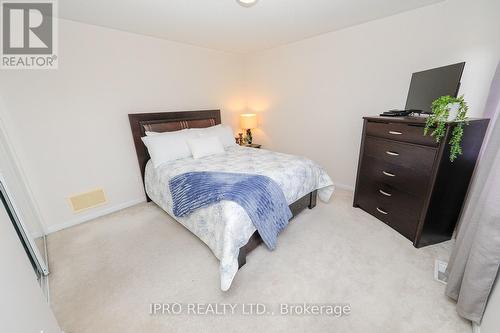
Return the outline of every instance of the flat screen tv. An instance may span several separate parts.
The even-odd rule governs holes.
[[[410,86],[405,108],[407,110],[417,110],[422,113],[431,113],[431,105],[434,100],[443,95],[457,96],[459,90],[461,77],[465,66],[465,62],[455,64],[423,71],[414,73],[412,75]]]

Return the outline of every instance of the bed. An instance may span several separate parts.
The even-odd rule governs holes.
[[[190,111],[128,114],[147,199],[154,202],[171,216],[203,241],[220,261],[221,290],[228,290],[238,270],[245,264],[248,253],[263,242],[244,209],[233,201],[222,201],[197,210],[186,217],[175,217],[172,210],[172,199],[169,188],[169,180],[176,176],[188,172],[199,171],[231,172],[263,175],[271,178],[279,184],[294,216],[307,208],[315,208],[317,196],[324,201],[328,201],[334,189],[333,184],[326,172],[311,160],[301,157],[273,152],[268,150],[236,146],[228,147],[225,153],[206,157],[200,159],[186,158],[168,162],[156,168],[152,165],[147,149],[141,139],[147,131],[154,132],[166,132],[192,128],[204,128],[221,124],[220,110],[206,110],[202,111]]]

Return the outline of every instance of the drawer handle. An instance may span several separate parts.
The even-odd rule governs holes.
[[[380,189],[379,188],[379,192],[383,195],[389,197],[390,197],[393,195],[391,194]]]
[[[390,173],[385,171],[382,171],[383,174],[389,177],[395,177],[395,174]]]
[[[391,151],[386,151],[387,154],[393,156],[399,156],[399,153],[398,153]]]
[[[404,133],[397,131],[389,131],[389,134],[396,135],[401,135]]]
[[[376,207],[377,211],[385,215],[386,215],[389,213],[377,207],[377,209]]]

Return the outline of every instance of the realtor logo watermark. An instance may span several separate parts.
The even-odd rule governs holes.
[[[58,64],[57,49],[57,7],[55,1],[4,1],[0,1],[1,7],[0,16],[2,20],[1,29],[1,58],[0,69],[56,69]]]

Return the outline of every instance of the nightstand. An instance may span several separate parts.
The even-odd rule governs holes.
[[[258,149],[261,148],[262,145],[260,144],[244,144],[243,146],[247,147],[256,148]]]

